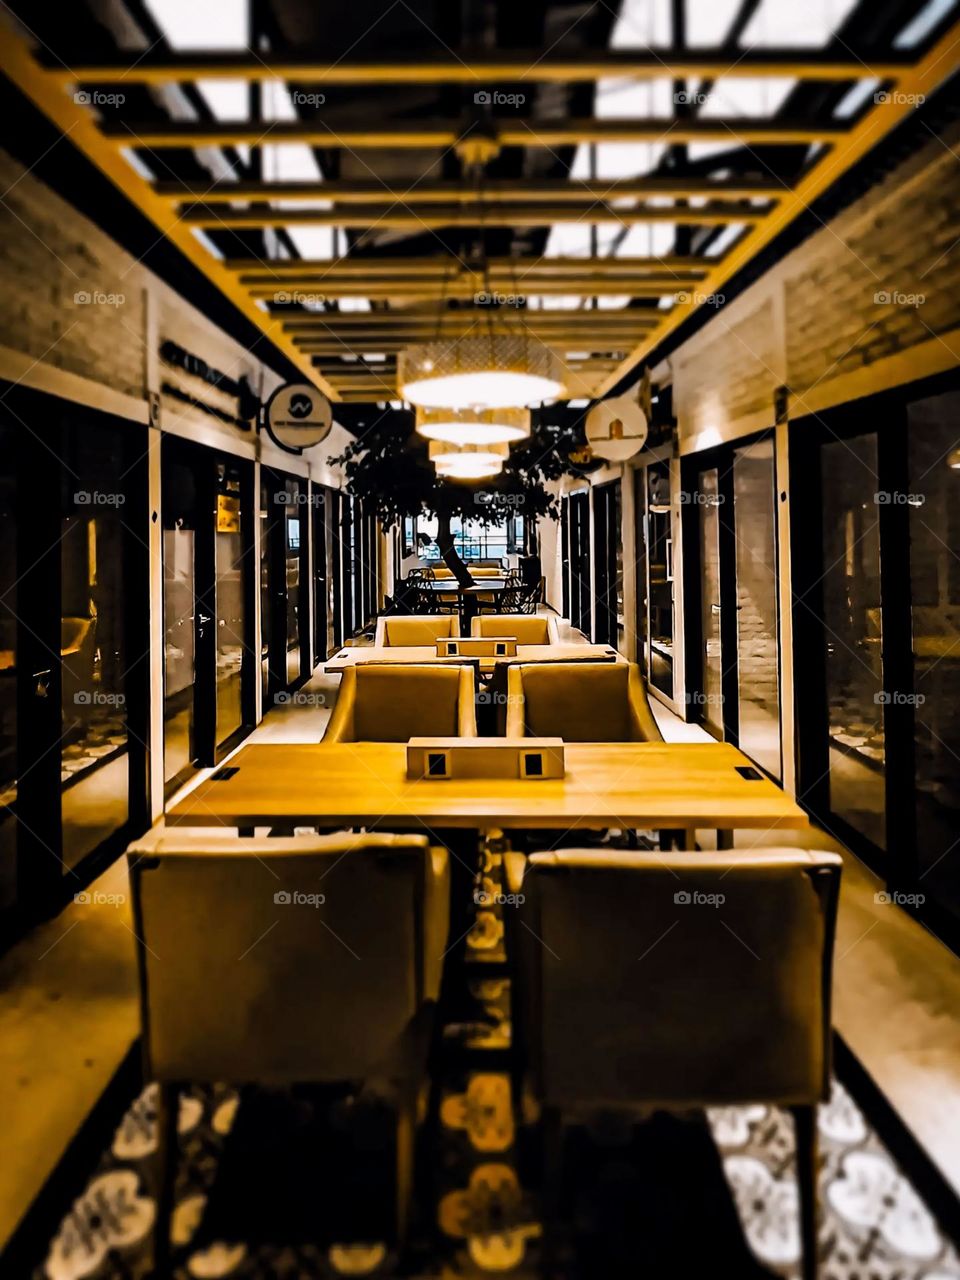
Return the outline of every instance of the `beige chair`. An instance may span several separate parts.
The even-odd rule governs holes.
[[[336,703],[323,738],[323,742],[406,742],[412,737],[477,737],[473,667],[457,665],[371,664],[349,667],[343,674]]]
[[[459,635],[458,617],[451,615],[398,615],[379,617],[376,626],[375,645],[380,647],[428,646],[434,648],[436,639]]]
[[[258,840],[178,838],[161,830],[132,845],[128,853],[140,979],[145,1078],[160,1082],[155,1275],[169,1276],[169,1232],[176,1170],[178,1093],[187,1084],[223,1081],[276,1087],[301,1083],[351,1083],[396,1108],[397,1235],[403,1240],[411,1200],[415,1124],[427,1090],[425,1068],[449,927],[449,869],[447,852],[419,836],[371,835],[306,836]]]
[[[569,742],[595,742],[662,741],[662,736],[651,711],[643,679],[636,665],[625,663],[552,663],[514,664],[508,669],[506,736],[560,737]]]
[[[830,1093],[831,969],[841,862],[838,854],[779,849],[689,855],[601,854],[591,849],[535,854],[520,884],[516,858],[506,862],[510,892],[523,892],[516,946],[518,969],[514,1010],[519,1065],[516,1083],[529,1089],[543,1106],[548,1161],[546,1191],[548,1224],[557,1220],[563,1123],[605,1109],[639,1113],[764,1102],[792,1108],[795,1123],[805,1280],[816,1278],[816,1105]]]
[[[476,637],[515,636],[519,644],[555,644],[560,642],[557,622],[555,617],[546,615],[504,614],[482,614],[473,617],[471,621],[471,635]]]

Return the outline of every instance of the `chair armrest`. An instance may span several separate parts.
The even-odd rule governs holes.
[[[323,736],[322,742],[351,742],[356,740],[355,729],[355,715],[357,684],[357,673],[355,667],[349,667],[342,674],[338,696],[334,709]]]
[[[527,857],[523,852],[509,850],[502,853],[504,878],[507,892],[511,894],[517,894],[521,892],[527,863]]]
[[[631,663],[628,678],[628,694],[634,741],[663,742],[663,736],[653,715],[650,705],[645,683],[636,664]]]
[[[460,668],[460,674],[458,694],[458,732],[460,737],[478,737],[476,718],[475,691],[475,682],[474,671],[472,667],[465,666]]]
[[[526,737],[524,710],[524,699],[521,669],[518,665],[509,665],[507,671],[507,698],[505,736],[509,738]]]

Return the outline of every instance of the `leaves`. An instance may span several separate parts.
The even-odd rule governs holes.
[[[516,499],[515,508],[527,517],[558,516],[557,498],[545,487],[566,474],[583,474],[568,455],[583,444],[580,415],[556,412],[534,411],[531,436],[512,446],[500,476],[472,483],[440,479],[429,460],[427,442],[414,431],[414,415],[406,409],[383,414],[346,447],[342,454],[328,460],[344,469],[347,491],[363,500],[387,526],[406,516],[460,517],[488,525],[501,522],[506,505],[477,499],[477,493],[510,495]]]

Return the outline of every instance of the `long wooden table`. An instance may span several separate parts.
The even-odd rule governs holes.
[[[325,664],[326,673],[341,673],[351,666],[372,663],[420,664],[427,663],[479,664],[482,671],[492,670],[498,663],[516,663],[588,661],[621,662],[626,660],[609,645],[582,643],[566,644],[518,645],[516,655],[473,655],[467,654],[439,657],[433,646],[350,646],[338,651]]]
[[[748,758],[730,744],[638,743],[566,744],[566,777],[560,780],[407,780],[405,744],[323,744],[246,746],[165,815],[169,825],[248,828],[273,825],[348,826],[447,828],[596,828],[683,829],[714,828],[720,831],[805,827],[809,820],[794,800],[752,766]]]

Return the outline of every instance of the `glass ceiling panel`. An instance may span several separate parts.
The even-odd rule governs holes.
[[[779,46],[816,48],[825,46],[858,3],[858,0],[761,0],[760,6],[740,37],[740,44],[745,47],[775,47]]]

